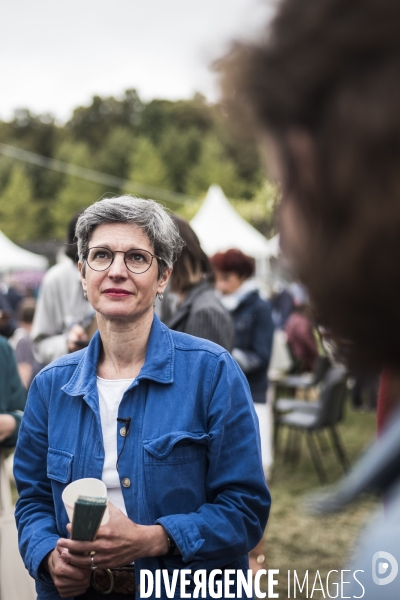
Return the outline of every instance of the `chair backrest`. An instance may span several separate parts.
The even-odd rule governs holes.
[[[332,366],[332,365],[328,357],[324,356],[318,356],[316,359],[313,370],[313,375],[312,386],[319,384],[324,378],[327,373]]]
[[[340,421],[343,417],[344,403],[347,391],[346,380],[346,369],[343,367],[331,367],[327,372],[321,384],[321,389],[319,401],[319,405],[320,409],[316,418],[315,428],[320,428],[334,425]]]

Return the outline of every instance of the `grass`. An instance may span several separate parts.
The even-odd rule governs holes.
[[[287,571],[291,569],[291,580],[295,568],[301,583],[308,569],[311,583],[308,597],[318,600],[325,597],[321,591],[316,591],[311,597],[311,589],[317,570],[319,570],[327,598],[325,583],[327,573],[331,570],[348,569],[352,546],[371,514],[379,505],[379,500],[370,498],[362,500],[347,508],[342,512],[327,516],[312,516],[305,511],[302,505],[307,495],[322,488],[319,482],[304,439],[302,441],[301,457],[295,466],[283,461],[284,439],[282,438],[276,459],[270,485],[273,500],[271,514],[264,539],[265,553],[267,557],[267,569],[279,569],[280,573],[275,577],[279,583],[273,590],[282,598],[288,598],[287,581]],[[345,421],[338,427],[348,455],[352,464],[375,437],[376,417],[374,413],[357,412],[347,405]],[[329,479],[329,484],[341,478],[342,471],[330,447],[324,453],[324,463]],[[302,594],[297,591],[296,598],[307,598],[304,590]],[[266,581],[262,581],[263,590],[267,591]],[[332,586],[330,592],[333,597],[336,592]],[[294,598],[292,582],[291,597]]]

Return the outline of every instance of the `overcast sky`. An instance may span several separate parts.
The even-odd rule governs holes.
[[[67,120],[75,106],[88,105],[93,94],[121,96],[125,89],[136,88],[145,101],[155,97],[174,99],[191,97],[195,91],[200,91],[212,100],[216,98],[215,76],[210,71],[209,64],[222,53],[232,39],[249,36],[264,24],[272,13],[273,0],[63,0],[13,0],[2,4],[0,13],[2,24],[0,40],[0,119],[9,119],[16,108],[27,107],[35,113],[52,112],[59,120]]]

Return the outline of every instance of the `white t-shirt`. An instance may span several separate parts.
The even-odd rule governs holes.
[[[119,475],[116,468],[117,458],[117,438],[119,431],[123,424],[117,423],[119,405],[125,392],[130,386],[134,379],[127,379],[109,380],[97,377],[97,387],[98,391],[101,422],[105,455],[102,478],[107,488],[107,494],[110,501],[126,515],[127,514],[121,488]]]

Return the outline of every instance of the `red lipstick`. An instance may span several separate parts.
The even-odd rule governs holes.
[[[132,293],[127,290],[120,288],[108,288],[102,292],[105,294],[109,296],[118,297],[126,297],[130,295],[132,295]]]

